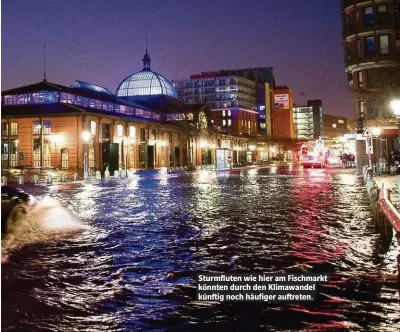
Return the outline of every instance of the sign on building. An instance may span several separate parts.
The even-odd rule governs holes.
[[[276,94],[275,93],[274,98],[275,109],[289,109],[289,94]]]

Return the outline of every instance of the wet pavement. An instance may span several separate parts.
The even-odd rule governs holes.
[[[8,262],[2,265],[2,330],[7,331],[137,331],[143,330],[164,331],[203,331],[207,329],[224,331],[285,330],[360,330],[397,331],[400,323],[399,291],[395,282],[397,247],[396,241],[381,238],[375,231],[370,215],[369,200],[361,177],[356,177],[353,171],[306,169],[279,166],[220,173],[203,171],[187,174],[168,174],[158,171],[141,172],[131,179],[123,179],[84,184],[70,184],[45,188],[26,186],[26,191],[33,191],[43,206],[35,215],[29,216],[48,230],[38,238],[23,232],[24,237],[2,244],[2,250],[9,252]],[[317,301],[313,303],[229,303],[197,302],[195,278],[199,272],[264,272],[293,271],[294,269],[317,273],[328,273],[331,277],[330,283],[319,286]]]
[[[383,183],[390,191],[390,198],[394,206],[399,210],[400,210],[400,177],[399,175],[391,176],[385,175],[387,176],[381,176],[377,177],[377,176],[373,178],[379,189],[380,188],[381,188]]]

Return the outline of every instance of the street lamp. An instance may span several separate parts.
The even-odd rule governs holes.
[[[381,130],[379,127],[372,127],[371,130],[372,135],[376,138],[377,146],[377,161],[378,173],[380,176],[380,167],[379,163],[380,155],[380,139],[379,137]]]
[[[82,138],[84,142],[84,161],[83,159],[84,167],[84,179],[87,179],[89,174],[88,171],[89,168],[88,161],[87,144],[91,137],[91,136],[90,132],[86,131],[85,130],[82,134]]]

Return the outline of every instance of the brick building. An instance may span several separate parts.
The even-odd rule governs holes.
[[[271,113],[272,123],[272,137],[279,138],[295,138],[295,130],[293,120],[293,101],[292,90],[285,86],[279,86],[272,90],[272,98],[274,107]]]
[[[70,87],[48,82],[48,80],[2,92],[2,117],[1,146],[2,168],[22,167],[27,168],[55,168],[77,170],[82,170],[85,163],[90,169],[104,171],[108,165],[110,171],[126,168],[149,168],[167,166],[199,165],[215,163],[217,149],[227,150],[226,158],[230,157],[235,162],[239,162],[241,156],[238,152],[246,149],[246,139],[221,132],[213,126],[209,109],[203,104],[186,105],[178,100],[175,88],[166,78],[150,70],[150,58],[146,51],[143,70],[129,76],[121,82],[115,95],[106,88],[76,80]]]

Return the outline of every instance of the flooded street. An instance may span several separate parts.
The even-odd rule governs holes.
[[[90,331],[180,330],[197,331],[208,330],[297,330],[301,329],[397,331],[400,324],[400,305],[395,273],[398,247],[395,241],[385,241],[376,233],[370,215],[369,202],[362,180],[349,172],[281,167],[270,167],[223,173],[203,171],[182,175],[153,171],[137,173],[133,179],[112,180],[82,185],[69,185],[31,192],[38,200],[53,198],[62,208],[62,213],[53,213],[46,227],[64,228],[63,222],[69,218],[81,226],[56,238],[51,236],[11,252],[7,263],[2,263],[2,330],[7,331]],[[327,273],[332,277],[329,283],[319,285],[318,300],[312,303],[231,303],[197,302],[195,279],[197,272],[267,273],[280,271]]]

